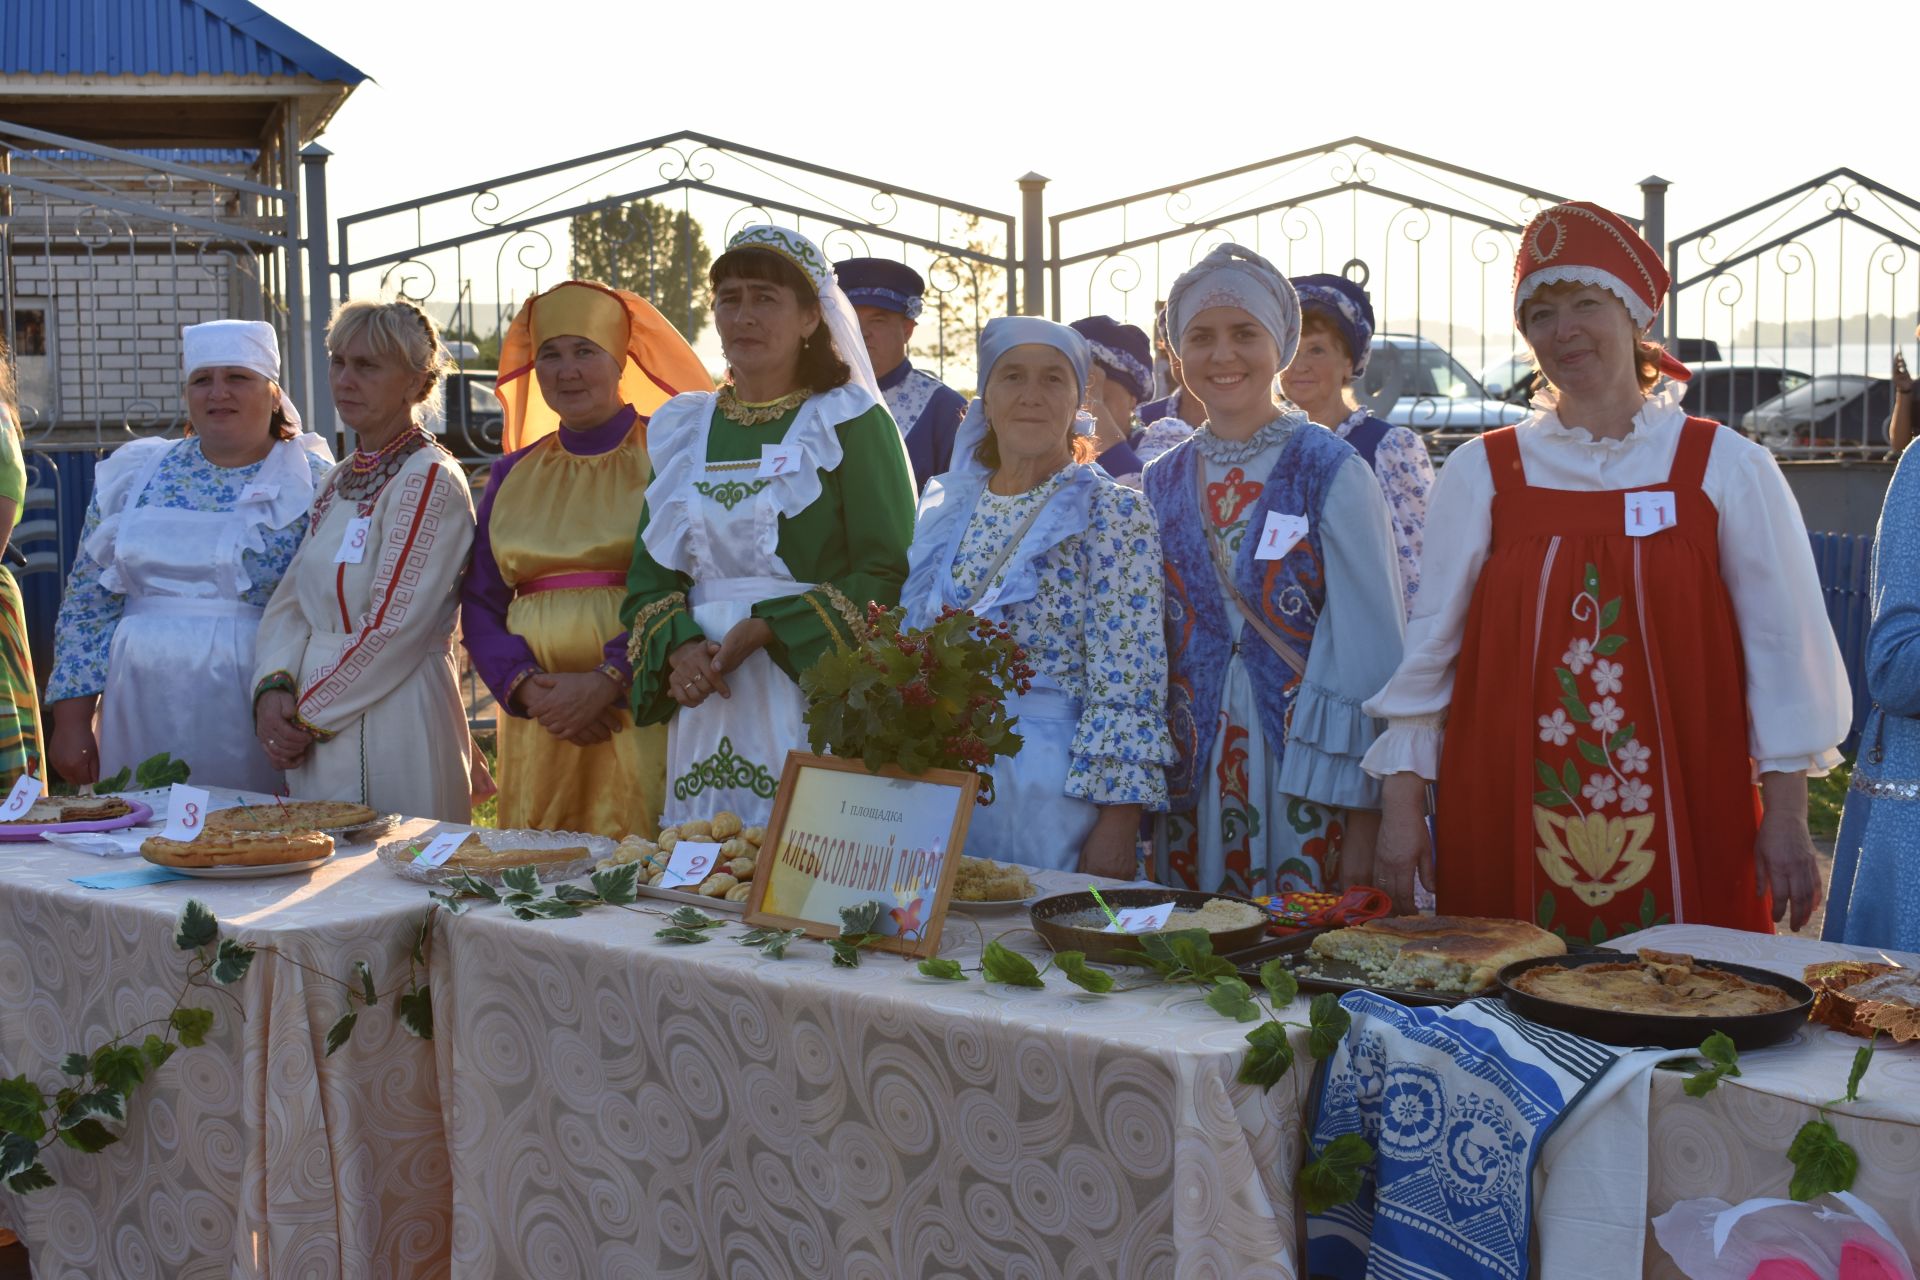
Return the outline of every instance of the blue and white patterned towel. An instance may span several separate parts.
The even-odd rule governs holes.
[[[1353,1019],[1350,1031],[1323,1070],[1307,1158],[1315,1158],[1335,1137],[1358,1132],[1375,1149],[1377,1159],[1356,1201],[1308,1218],[1308,1273],[1346,1280],[1520,1280],[1528,1274],[1533,1171],[1546,1140],[1565,1113],[1625,1055],[1589,1040],[1526,1023],[1495,1001],[1472,1001],[1454,1008],[1408,1008],[1363,991],[1341,999]]]

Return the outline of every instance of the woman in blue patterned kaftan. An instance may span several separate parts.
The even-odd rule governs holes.
[[[1348,443],[1272,403],[1272,380],[1291,359],[1299,341],[1300,309],[1293,288],[1265,259],[1236,245],[1224,245],[1179,279],[1170,294],[1168,313],[1187,388],[1207,406],[1206,425],[1146,468],[1145,488],[1161,528],[1166,571],[1170,725],[1179,760],[1168,776],[1170,813],[1156,825],[1156,878],[1164,883],[1249,894],[1321,889],[1338,881],[1342,847],[1367,865],[1378,823],[1379,787],[1359,766],[1380,727],[1359,708],[1399,662],[1403,627],[1400,585],[1386,503],[1371,470]]]
[[[1076,407],[1086,393],[1089,349],[1074,330],[1036,317],[990,320],[978,343],[983,395],[973,402],[956,438],[951,471],[931,482],[921,503],[903,598],[909,626],[927,626],[951,606],[1009,625],[1036,672],[1032,689],[1009,705],[1024,743],[1016,758],[994,762],[994,803],[975,810],[966,844],[969,854],[1036,866],[1133,879],[1140,813],[1165,807],[1164,767],[1174,759],[1164,715],[1167,667],[1162,626],[1161,550],[1149,505],[1074,451],[1090,442],[1072,435]]]

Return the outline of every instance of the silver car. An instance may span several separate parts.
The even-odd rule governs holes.
[[[1482,384],[1439,344],[1417,335],[1375,334],[1365,375],[1357,392],[1378,418],[1422,432],[1476,433],[1518,422],[1529,412],[1524,406],[1503,402],[1490,396]]]

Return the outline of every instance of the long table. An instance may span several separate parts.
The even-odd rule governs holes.
[[[52,1148],[57,1188],[23,1197],[0,1191],[0,1223],[21,1231],[40,1277],[835,1276],[1292,1277],[1297,1274],[1293,1173],[1300,1161],[1308,1059],[1269,1093],[1236,1083],[1246,1029],[1205,1008],[1199,991],[1126,975],[1113,995],[1086,994],[1053,973],[1042,990],[928,979],[897,957],[871,953],[857,970],[833,967],[825,947],[801,941],[779,962],[735,944],[737,924],[699,946],[656,941],[662,917],[598,907],[570,921],[522,921],[487,905],[437,923],[432,973],[437,1040],[411,1038],[386,1006],[363,1014],[351,1044],[327,1059],[322,1041],[345,1004],[337,986],[267,954],[237,988],[245,1023],[222,1000],[208,1046],[179,1052],[136,1097],[125,1141],[94,1157]],[[209,904],[226,932],[341,977],[364,958],[384,991],[401,978],[425,893],[351,847],[313,875],[93,891],[70,878],[129,866],[45,847],[0,846],[0,1073],[55,1080],[62,1057],[171,1008],[183,969],[172,926],[189,896]],[[1649,1131],[1649,1215],[1685,1197],[1784,1195],[1792,1133],[1842,1091],[1857,1039],[1808,1026],[1789,1045],[1743,1055],[1742,1074],[1702,1100],[1684,1097],[1678,1075],[1655,1072]],[[1858,1102],[1830,1107],[1832,1123],[1863,1157],[1855,1190],[1881,1210],[1920,1257],[1920,1047],[1882,1044]],[[1627,941],[1798,972],[1813,961],[1877,952],[1689,926],[1663,926]],[[943,953],[972,965],[986,936],[1039,956],[1018,909],[949,918]],[[1678,1275],[1648,1234],[1646,1274]],[[1041,874],[1044,889],[1078,888],[1080,878]]]
[[[331,1058],[324,1056],[325,1034],[347,1005],[338,987],[274,955],[261,954],[233,992],[242,1007],[203,992],[191,1002],[215,1010],[215,1028],[203,1047],[179,1050],[134,1097],[124,1140],[94,1156],[53,1145],[44,1158],[59,1186],[22,1196],[0,1189],[0,1222],[20,1234],[39,1280],[189,1280],[201,1277],[435,1277],[447,1274],[451,1208],[440,1099],[431,1045],[407,1033],[387,1005],[361,1014],[352,1040]],[[414,928],[430,904],[423,891],[378,865],[368,846],[348,847],[312,874],[259,880],[187,880],[105,891],[80,887],[71,878],[146,866],[142,859],[104,859],[38,844],[0,844],[0,1076],[22,1074],[43,1086],[60,1080],[60,1061],[147,1020],[164,1017],[181,991],[187,954],[174,947],[174,923],[190,897],[212,909],[225,937],[278,948],[294,959],[341,978],[364,959],[383,990],[405,978]]]
[[[661,919],[599,908],[576,920],[522,922],[493,907],[441,922],[435,988],[454,1191],[454,1274],[665,1278],[830,1276],[861,1280],[919,1277],[1295,1276],[1292,1174],[1301,1156],[1304,1064],[1269,1093],[1235,1083],[1247,1030],[1204,1007],[1197,990],[1123,978],[1138,989],[1103,996],[1082,992],[1054,973],[1040,990],[929,979],[895,956],[870,954],[857,969],[834,968],[824,945],[801,942],[775,962],[723,936],[698,946],[654,941]],[[942,953],[972,964],[985,937],[1025,924],[1023,909],[981,918],[979,931],[957,913],[948,918]],[[1042,874],[1043,887],[1080,887],[1086,880]],[[1031,933],[1007,942],[1037,955]]]

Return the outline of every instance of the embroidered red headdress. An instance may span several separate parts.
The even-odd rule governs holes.
[[[1514,297],[1516,325],[1525,302],[1544,286],[1569,282],[1599,286],[1618,297],[1643,333],[1649,328],[1662,305],[1672,280],[1652,247],[1621,216],[1590,202],[1567,202],[1543,210],[1525,227],[1516,259]],[[1684,382],[1691,371],[1668,354],[1660,359],[1660,371]]]

